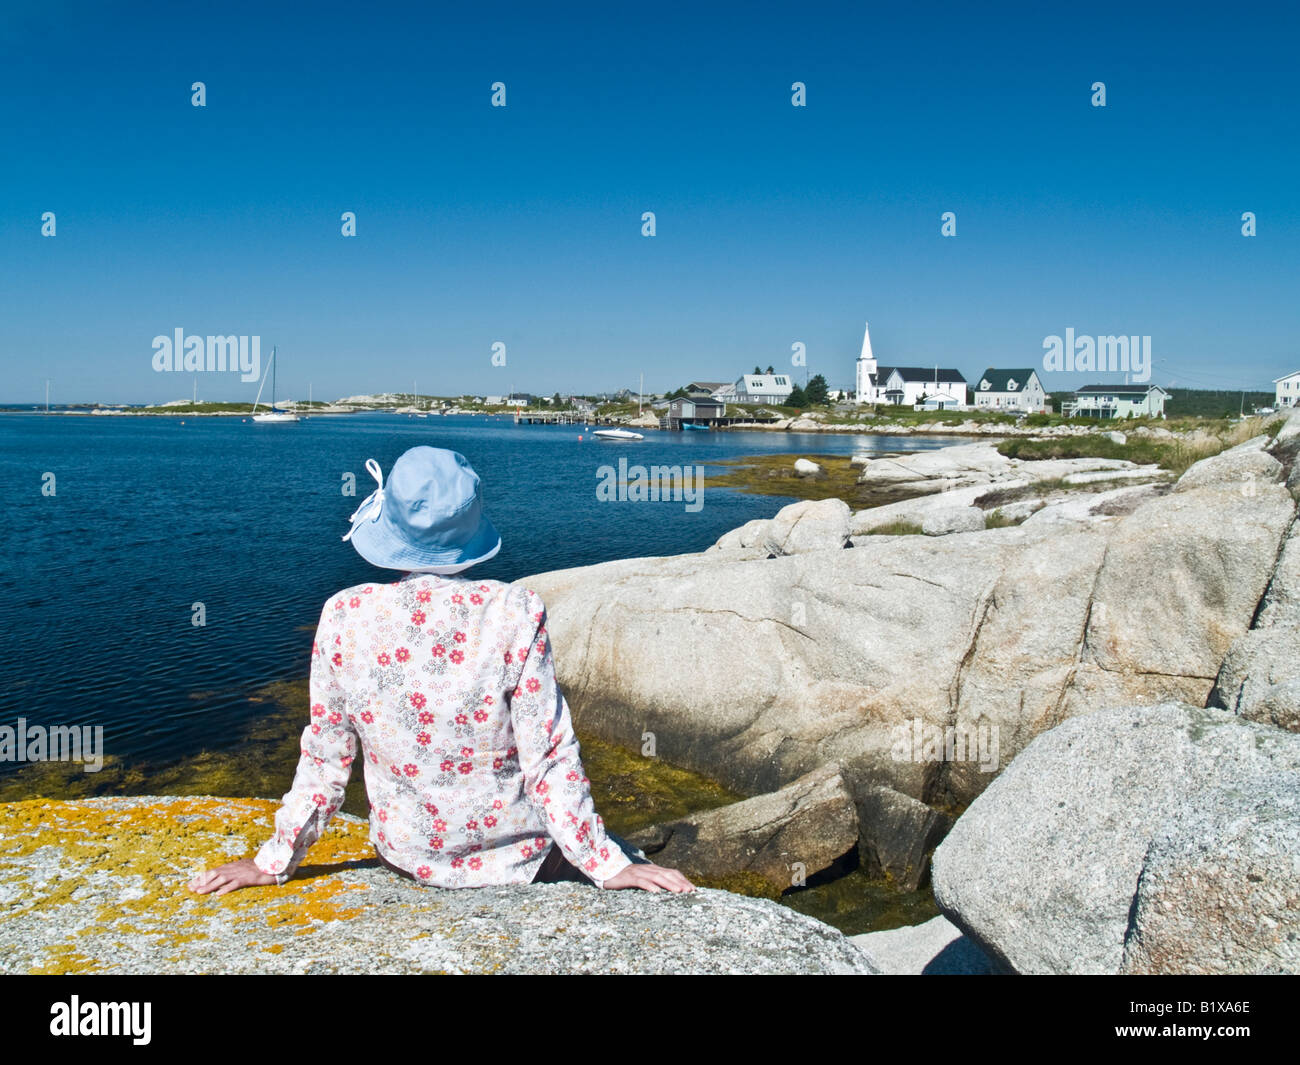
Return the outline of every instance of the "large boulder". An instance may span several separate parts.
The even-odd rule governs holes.
[[[901,890],[916,891],[924,881],[929,871],[929,855],[953,825],[952,818],[915,799],[887,787],[876,786],[862,789],[858,809],[861,836],[858,847],[860,865],[869,876],[889,876]]]
[[[34,800],[0,806],[0,973],[769,973],[875,973],[871,959],[836,930],[773,902],[703,888],[689,895],[605,890],[571,883],[448,890],[419,886],[377,864],[365,821],[340,814],[287,885],[243,889],[223,896],[192,894],[185,885],[203,867],[250,855],[271,832],[276,802],[250,799],[117,797],[70,801]]]
[[[1279,944],[1300,942],[1300,910],[1295,901],[1294,872],[1300,857],[1294,823],[1300,772],[1300,737],[1222,712],[1169,702],[1155,707],[1128,706],[1076,717],[1035,739],[968,809],[933,855],[933,885],[941,910],[988,953],[1016,971],[1026,973],[1117,973],[1127,968],[1166,972],[1217,968],[1221,952],[1205,945],[1217,928],[1230,929],[1237,971],[1276,971],[1294,966],[1295,948]],[[1210,915],[1217,900],[1224,909],[1181,951],[1170,942],[1178,931]],[[1273,883],[1228,886],[1211,883],[1216,868],[1228,876],[1266,873]],[[1249,846],[1242,816],[1272,827]]]
[[[1157,834],[1143,863],[1121,968],[1124,973],[1184,973],[1197,974],[1300,973],[1300,772],[1244,780],[1236,787],[1216,791],[1184,810]]]
[[[1229,648],[1251,625],[1295,508],[1279,485],[1260,485],[1253,495],[1214,486],[1141,499],[1133,511],[1080,524],[1037,523],[948,537],[873,537],[852,551],[833,546],[768,557],[719,548],[697,555],[625,560],[525,578],[546,602],[559,677],[579,725],[602,739],[636,749],[646,729],[657,734],[660,755],[751,795],[775,790],[827,762],[836,761],[855,797],[880,784],[927,803],[969,803],[997,772],[985,759],[894,758],[892,732],[907,722],[998,738],[1003,766],[1036,735],[1074,714],[1126,702],[1156,703],[1174,697],[1203,706]]]
[[[760,557],[788,555],[818,550],[843,548],[849,541],[852,515],[849,506],[840,499],[831,498],[817,501],[802,501],[783,507],[772,519],[756,519],[722,536],[711,550],[742,553],[749,557]]]
[[[630,835],[627,839],[657,863],[681,870],[686,876],[720,880],[749,872],[761,878],[777,894],[793,886],[801,873],[806,878],[824,870],[857,846],[859,830],[854,799],[845,786],[837,766],[828,764],[798,779],[778,791],[647,828]]]

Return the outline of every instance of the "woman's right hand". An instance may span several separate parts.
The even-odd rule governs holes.
[[[604,889],[622,889],[633,888],[656,892],[663,890],[679,893],[695,891],[694,885],[679,871],[647,862],[630,864],[617,874],[603,882]]]

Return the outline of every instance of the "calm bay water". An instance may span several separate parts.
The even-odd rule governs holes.
[[[510,419],[474,417],[413,419],[397,415],[371,414],[313,418],[297,425],[255,425],[237,418],[0,416],[0,481],[11,520],[0,565],[0,722],[104,726],[106,753],[121,758],[169,759],[228,746],[259,707],[248,695],[270,682],[305,675],[315,622],[324,602],[342,586],[397,577],[368,565],[342,539],[351,511],[375,486],[363,463],[373,457],[386,472],[405,449],[424,443],[463,452],[483,479],[486,510],[504,538],[499,555],[472,573],[510,581],[541,571],[629,557],[698,551],[747,520],[769,516],[790,500],[709,487],[701,511],[688,513],[682,503],[598,502],[597,468],[608,463],[708,464],[722,459],[781,452],[846,454],[860,450],[916,450],[944,446],[944,439],[774,433],[648,433],[641,444],[602,444],[574,427],[514,426]],[[341,494],[345,471],[356,475],[356,497]],[[191,624],[193,603],[206,607],[206,626]],[[42,495],[42,476],[55,474],[56,495]]]

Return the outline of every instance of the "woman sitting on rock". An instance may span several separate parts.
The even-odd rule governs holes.
[[[694,890],[682,873],[650,863],[607,832],[594,806],[567,706],[556,680],[543,603],[537,594],[520,586],[451,576],[498,554],[501,538],[481,510],[478,477],[463,455],[422,445],[404,453],[391,469],[388,484],[373,459],[365,464],[380,486],[354,513],[348,539],[367,562],[407,574],[395,583],[358,585],[334,595],[324,606],[312,651],[310,723],[302,734],[301,755],[293,784],[275,818],[275,832],[254,858],[228,863],[199,874],[189,888],[220,895],[242,887],[286,883],[341,805],[354,759],[363,757],[372,841],[384,865],[423,884],[455,888],[574,879],[610,889]]]

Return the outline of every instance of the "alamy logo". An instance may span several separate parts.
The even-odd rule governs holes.
[[[151,1040],[151,1003],[117,1002],[81,1002],[78,995],[72,995],[69,1002],[55,1002],[50,1006],[51,1018],[49,1030],[53,1036],[131,1036],[134,1045],[148,1045]]]
[[[25,718],[18,717],[16,728],[6,725],[0,726],[0,762],[27,762],[60,761],[82,762],[86,773],[99,772],[103,765],[103,726],[53,726],[48,728],[38,725],[29,728]]]
[[[929,762],[933,761],[962,762],[978,762],[980,771],[986,773],[996,772],[999,767],[999,730],[996,725],[985,723],[969,727],[964,725],[940,727],[917,718],[898,724],[891,729],[891,757],[896,761]]]
[[[626,458],[619,458],[618,467],[603,464],[597,471],[596,499],[602,502],[610,501],[653,502],[665,501],[686,502],[685,511],[698,512],[703,507],[704,473],[703,466],[629,466]]]
[[[1067,327],[1064,338],[1058,335],[1046,336],[1043,341],[1043,368],[1049,372],[1122,372],[1130,374],[1135,382],[1143,383],[1149,380],[1151,373],[1151,336],[1076,336],[1073,327]]]
[[[160,335],[154,338],[152,344],[154,351],[152,365],[155,372],[239,372],[244,383],[260,379],[260,336],[210,336],[185,335],[184,329],[177,327],[172,336]]]

